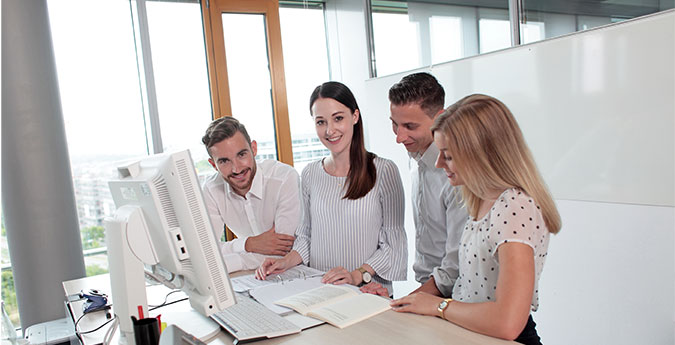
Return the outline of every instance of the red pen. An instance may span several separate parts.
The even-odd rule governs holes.
[[[138,309],[139,319],[143,319],[144,317],[143,313],[143,309],[141,305],[138,305]]]
[[[162,326],[161,319],[161,314],[159,314],[158,316],[157,314],[157,318],[159,327],[160,335],[162,332],[162,328],[161,324]]]

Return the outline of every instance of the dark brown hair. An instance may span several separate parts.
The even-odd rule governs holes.
[[[392,86],[389,91],[389,99],[392,104],[397,105],[419,104],[420,108],[429,116],[432,118],[444,108],[444,99],[445,95],[444,90],[435,77],[428,73],[422,72],[408,75],[404,77],[397,83]]]
[[[362,115],[361,113],[359,121],[354,126],[350,149],[350,167],[347,178],[347,190],[343,198],[355,200],[364,196],[374,187],[376,180],[376,168],[373,161],[376,155],[365,150]],[[309,104],[311,113],[311,108],[316,100],[320,98],[330,98],[340,103],[349,108],[352,114],[359,109],[358,105],[354,96],[347,86],[338,82],[327,82],[317,86],[311,95]]]
[[[231,116],[225,116],[211,122],[202,138],[202,142],[205,146],[210,157],[211,157],[210,148],[216,144],[224,140],[233,137],[238,132],[242,133],[247,142],[251,145],[251,141],[246,129],[238,120]]]

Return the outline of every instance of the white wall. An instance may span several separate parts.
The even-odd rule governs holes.
[[[534,316],[545,344],[673,344],[675,314],[675,12],[671,11],[597,29],[426,68],[445,86],[447,105],[470,93],[485,93],[503,100],[514,113],[539,166],[557,201],[563,220],[563,230],[551,240],[549,255],[540,283],[541,308]],[[365,81],[365,95],[358,95],[372,151],[397,162],[408,192],[410,187],[409,161],[403,147],[396,144],[390,127],[387,90],[406,73]],[[406,223],[411,253],[414,248],[411,209],[407,203]],[[395,284],[395,295],[405,294],[416,287],[409,273],[409,283]]]

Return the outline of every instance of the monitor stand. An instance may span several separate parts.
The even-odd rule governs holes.
[[[204,316],[196,311],[192,309],[188,311],[184,310],[179,311],[167,310],[162,310],[161,317],[162,322],[175,325],[204,342],[207,342],[216,337],[221,330],[220,326],[210,318]]]

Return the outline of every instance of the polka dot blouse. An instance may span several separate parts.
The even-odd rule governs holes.
[[[452,296],[455,300],[473,303],[494,301],[499,271],[499,262],[496,254],[501,244],[509,242],[517,242],[529,245],[534,251],[535,275],[535,284],[531,310],[536,311],[538,307],[538,282],[546,258],[549,239],[549,233],[544,222],[539,206],[535,204],[534,200],[523,192],[516,189],[508,189],[501,194],[488,213],[478,221],[468,220],[462,234],[459,252],[459,268],[460,274],[454,286]]]

